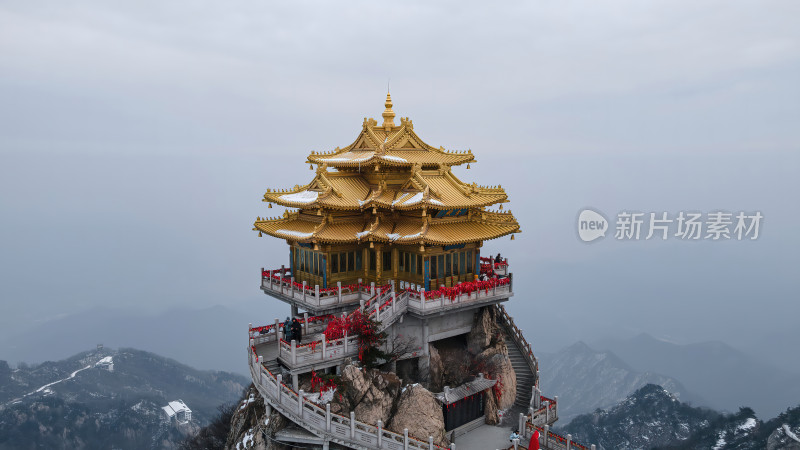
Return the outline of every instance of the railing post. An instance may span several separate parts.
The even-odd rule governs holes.
[[[513,446],[514,450],[518,450],[519,446],[520,439],[519,438],[515,438],[514,440],[513,438]]]
[[[544,440],[543,444],[544,448],[547,448],[549,444],[549,425],[547,424],[545,424],[543,428],[544,433]]]
[[[595,444],[591,444],[590,449],[592,450],[596,450],[596,446]]]
[[[428,440],[429,446],[429,450],[434,450],[433,437],[431,436],[430,435]]]
[[[350,411],[350,437],[351,439],[355,439],[355,415],[354,411]]]
[[[380,301],[378,301],[375,306],[376,316],[376,320],[379,321],[380,321]]]
[[[281,270],[279,279],[280,291],[282,295],[283,293],[283,284],[284,286],[283,280],[285,272],[285,268],[284,265],[281,265]]]
[[[298,390],[298,414],[301,419],[302,419],[303,415],[303,406],[304,392],[302,389]]]
[[[566,447],[567,450],[571,450],[572,436],[571,434],[567,434],[567,438]]]
[[[330,402],[326,403],[326,431],[330,433],[331,427],[331,419],[330,406]]]
[[[308,327],[308,312],[305,312],[303,313],[304,319],[303,334],[307,336],[309,332]]]
[[[322,339],[322,360],[324,361],[326,357],[327,343],[327,339],[323,332]]]
[[[375,294],[375,282],[371,282],[370,287],[370,296],[371,296]]]
[[[404,439],[403,448],[404,450],[408,450],[408,446],[409,442],[408,437],[408,429],[404,427],[403,432]]]
[[[317,305],[320,305],[321,303],[320,290],[319,285],[315,285],[315,294],[317,301]]]
[[[378,447],[382,447],[382,438],[383,424],[380,418],[377,422],[377,443]]]
[[[280,322],[278,318],[275,318],[274,323],[276,340],[278,343],[279,348],[280,348],[280,344],[281,334],[282,330],[280,326]]]
[[[524,436],[525,432],[525,417],[523,413],[519,413],[518,422],[518,429],[520,433]]]
[[[290,279],[290,295],[294,300],[294,294],[295,278],[293,275]]]
[[[292,339],[291,344],[291,359],[293,364],[295,364],[297,363],[296,356],[296,340],[294,339]]]
[[[557,420],[558,418],[558,396],[554,396],[553,401],[554,399],[554,419]]]
[[[550,423],[550,403],[549,401],[545,401],[543,405],[544,405],[545,411],[546,416],[544,417],[546,418],[545,423],[548,424]]]
[[[342,294],[341,281],[337,281],[337,292],[338,298],[337,302],[340,303],[342,302]],[[360,283],[360,278],[359,280],[359,285]]]
[[[307,282],[305,279],[302,283],[302,300],[305,304],[307,301],[306,296]]]
[[[348,336],[347,331],[345,331],[344,336],[344,353],[346,354],[348,351]]]
[[[451,443],[449,448],[451,449],[449,450],[456,450],[456,445],[455,443]]]
[[[282,394],[282,375],[278,374],[276,378],[277,384],[278,396],[277,394],[278,400],[278,404],[282,403],[281,402]]]

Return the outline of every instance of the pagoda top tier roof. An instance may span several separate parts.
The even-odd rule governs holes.
[[[442,147],[436,148],[427,144],[414,132],[412,120],[400,117],[400,125],[394,125],[391,97],[387,93],[386,108],[383,114],[384,122],[380,126],[374,118],[364,118],[361,131],[353,143],[343,148],[338,148],[329,152],[311,152],[306,161],[315,164],[322,164],[339,169],[368,168],[377,165],[392,167],[411,167],[418,164],[423,168],[437,168],[441,166],[452,166],[475,162],[471,150],[461,151],[447,151]]]

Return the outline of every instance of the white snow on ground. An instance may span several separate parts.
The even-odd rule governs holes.
[[[109,364],[113,363],[113,358],[112,356],[108,356],[103,358],[95,364],[95,366],[103,364]]]
[[[755,419],[756,418],[748,418],[745,422],[737,427],[737,430],[740,430],[747,431],[755,427],[757,423]]]
[[[276,233],[280,233],[289,235],[302,238],[306,238],[310,237],[314,234],[312,233],[307,233],[299,232],[292,230],[278,229],[280,230],[276,230]]]
[[[332,401],[334,397],[335,389],[329,389],[319,392],[321,393],[316,393],[304,394],[304,398],[309,401],[310,401],[319,405],[323,405]]]
[[[281,195],[278,200],[289,202],[304,203],[310,203],[318,199],[319,193],[314,191],[305,190],[297,193]]]
[[[724,438],[725,433],[726,432],[722,431],[719,434],[719,436],[715,446],[711,449],[714,450],[721,450],[726,444],[726,442]]]
[[[400,162],[409,162],[405,159],[400,157],[388,155],[382,155],[381,158],[386,159],[391,161]]]
[[[35,391],[33,392],[40,392],[51,386],[73,378],[80,372],[84,370],[90,369],[92,367],[91,365],[85,367],[81,369],[79,369],[71,373],[69,377],[67,378],[50,383],[39,388]],[[25,396],[32,394],[30,393]]]
[[[94,366],[90,365],[80,369],[79,369],[71,373],[69,377],[50,383],[40,387],[34,391],[28,393],[19,398],[13,400],[6,403],[6,405],[20,402],[23,398],[27,397],[36,393],[40,393],[49,394],[53,392],[49,388],[49,387],[70,379],[74,378],[79,372],[92,368]]]
[[[241,442],[236,444],[236,449],[239,450],[247,449],[250,444],[252,443],[254,434],[252,428],[248,430],[248,431],[243,438]]]
[[[783,424],[782,427],[784,431],[785,434],[790,438],[798,442],[800,442],[800,438],[796,434],[792,432],[788,424]]]

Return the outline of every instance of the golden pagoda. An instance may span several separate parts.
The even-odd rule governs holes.
[[[500,185],[490,187],[462,182],[452,173],[452,167],[476,162],[471,151],[450,151],[428,145],[415,133],[411,119],[401,117],[399,126],[394,123],[391,96],[387,93],[382,125],[374,119],[364,119],[361,131],[352,144],[329,152],[311,152],[306,162],[316,169],[313,179],[305,185],[287,189],[267,190],[262,201],[295,209],[284,213],[282,217],[258,219],[254,224],[255,231],[286,240],[290,247],[290,270],[296,282],[325,289],[338,284],[345,285],[358,281],[383,285],[391,281],[398,284],[417,286],[427,291],[475,280],[480,272],[480,250],[483,241],[520,232],[520,226],[510,211],[502,211],[507,195]]]

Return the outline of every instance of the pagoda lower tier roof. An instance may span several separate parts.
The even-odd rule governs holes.
[[[487,206],[507,201],[507,195],[501,187],[484,187],[465,183],[459,180],[448,170],[429,170],[408,171],[405,184],[392,186],[371,185],[359,172],[337,172],[331,173],[320,169],[310,184],[279,192],[266,192],[263,201],[295,208],[319,208],[345,210],[361,210],[373,207],[401,210],[421,209],[425,207],[436,209],[456,209]]]
[[[253,229],[278,238],[294,241],[311,243],[338,244],[369,242],[380,242],[402,244],[422,244],[449,245],[494,239],[520,231],[518,223],[511,213],[491,212],[484,212],[472,218],[434,219],[414,219],[402,218],[394,220],[377,216],[369,220],[359,219],[322,219],[316,220],[299,213],[288,214],[285,218],[257,220]]]

